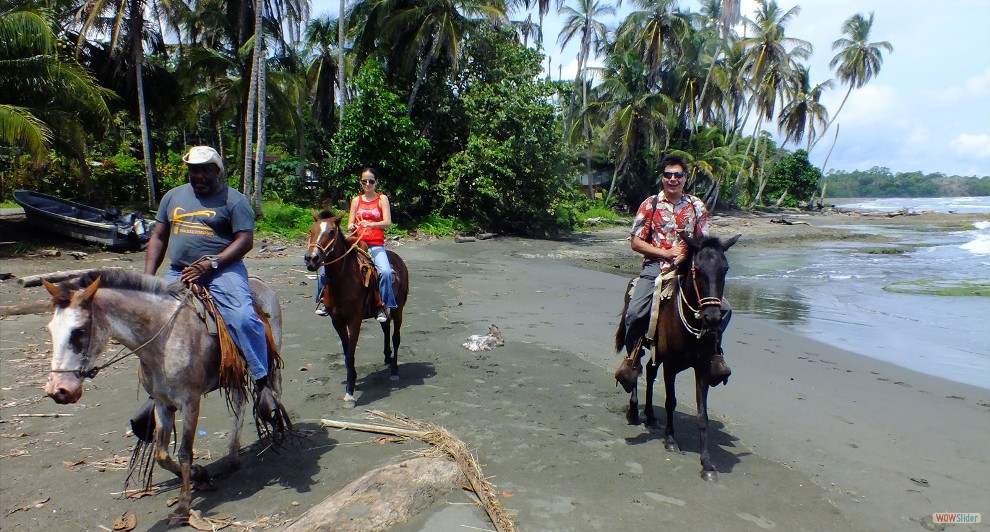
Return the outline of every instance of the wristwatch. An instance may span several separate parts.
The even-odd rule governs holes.
[[[214,259],[213,258],[210,262],[211,267],[213,270],[217,270],[219,269],[219,265],[218,260]]]

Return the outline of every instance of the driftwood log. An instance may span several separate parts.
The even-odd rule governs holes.
[[[22,284],[25,287],[29,287],[40,286],[42,280],[46,280],[50,282],[55,283],[72,278],[77,277],[94,270],[94,269],[71,270],[46,273],[42,274],[25,276],[18,279],[18,283]],[[121,269],[118,267],[110,267],[104,269]]]
[[[50,312],[52,309],[52,305],[50,300],[46,299],[47,300],[26,303],[15,305],[6,305],[0,306],[0,316],[26,315],[29,314],[42,314]]]
[[[442,496],[459,487],[464,480],[458,465],[446,458],[432,457],[420,457],[373,470],[347,485],[303,514],[298,520],[286,528],[286,532],[371,532],[388,530],[426,508]]]
[[[394,426],[365,424],[322,419],[321,424],[328,427],[400,436],[416,439],[433,445],[435,450],[451,457],[468,480],[471,488],[478,497],[479,503],[487,513],[497,532],[514,532],[514,525],[508,517],[497,496],[495,486],[489,482],[465,444],[445,429],[432,423],[396,416],[373,410],[368,412],[371,418],[388,422]]]

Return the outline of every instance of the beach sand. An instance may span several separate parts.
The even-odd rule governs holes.
[[[611,346],[626,276],[615,274],[637,261],[619,227],[557,240],[502,238],[459,244],[446,240],[405,240],[394,248],[410,265],[412,283],[399,358],[401,381],[391,382],[381,360],[381,332],[374,322],[366,321],[358,351],[358,408],[343,409],[342,348],[327,319],[312,314],[313,281],[302,266],[302,245],[269,245],[248,257],[248,268],[276,288],[284,307],[285,403],[304,437],[297,446],[278,453],[260,448],[250,427],[245,430],[244,467],[217,482],[217,491],[195,493],[193,507],[210,516],[227,515],[258,528],[285,524],[368,470],[405,459],[421,443],[383,443],[374,435],[320,428],[319,418],[364,422],[367,408],[439,423],[469,445],[520,531],[574,531],[626,529],[763,530],[940,530],[931,520],[934,512],[981,512],[990,519],[990,455],[985,448],[990,428],[990,391],[920,374],[795,335],[769,323],[736,313],[724,342],[733,377],[710,393],[711,453],[720,475],[717,483],[701,481],[691,374],[678,378],[679,404],[674,421],[682,453],[664,452],[660,432],[626,424],[624,412],[628,399],[611,376],[619,360]],[[41,395],[51,350],[44,314],[25,314],[0,318],[0,521],[6,530],[108,529],[125,510],[136,514],[139,530],[166,530],[167,500],[177,495],[177,483],[166,471],[156,474],[161,493],[135,500],[120,498],[125,473],[120,457],[128,457],[134,440],[126,436],[127,420],[146,397],[137,384],[134,361],[128,359],[87,382],[81,402],[62,407]],[[719,236],[745,235],[738,245],[783,245],[799,239],[853,238],[840,226],[859,223],[966,224],[968,217],[931,214],[899,217],[784,214],[797,225],[770,224],[782,215],[716,217],[712,230]],[[484,513],[465,493],[455,492],[395,530],[407,531],[493,530]],[[24,256],[4,259],[1,270],[15,276],[88,267],[142,267],[141,254],[94,253],[79,261],[65,255],[55,259]],[[217,393],[205,397],[196,453],[204,466],[223,456],[231,419]],[[0,306],[46,301],[44,288],[22,288],[12,279],[0,283]],[[492,323],[500,327],[506,346],[473,353],[460,346],[471,334],[485,334]],[[17,414],[66,413],[72,417],[17,417]],[[949,530],[988,530],[982,525],[951,525]],[[662,412],[662,390],[654,402]]]

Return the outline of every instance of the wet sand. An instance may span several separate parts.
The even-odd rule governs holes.
[[[394,412],[441,424],[471,446],[519,530],[577,531],[626,529],[769,530],[937,530],[932,512],[990,512],[990,459],[985,446],[990,429],[990,392],[917,373],[805,339],[766,322],[736,315],[727,333],[726,352],[734,376],[710,394],[711,452],[720,472],[718,484],[701,481],[691,375],[681,374],[675,425],[683,453],[665,453],[658,432],[625,423],[627,397],[610,377],[618,360],[611,347],[625,276],[612,273],[635,261],[620,227],[553,241],[506,238],[459,244],[448,241],[408,241],[394,248],[409,264],[413,281],[399,358],[401,381],[391,382],[381,360],[381,333],[376,323],[366,322],[358,352],[358,409],[344,410],[342,351],[328,320],[312,314],[312,281],[302,267],[302,246],[292,245],[282,251],[252,254],[247,266],[277,289],[284,306],[285,403],[305,438],[280,454],[258,446],[252,430],[245,430],[244,468],[218,480],[216,491],[197,493],[192,506],[210,516],[227,515],[256,529],[284,524],[368,470],[403,459],[419,443],[382,443],[373,435],[320,428],[319,418],[362,421],[365,408]],[[120,459],[131,454],[126,421],[143,400],[130,359],[99,374],[76,405],[59,406],[41,395],[50,350],[46,315],[17,315],[0,318],[0,523],[9,530],[112,528],[114,519],[128,510],[136,513],[139,530],[166,530],[167,500],[177,495],[177,483],[165,471],[157,474],[159,494],[135,500],[119,498],[125,476]],[[787,239],[820,238],[842,231],[819,226],[868,222],[853,216],[786,216],[810,225],[770,225],[767,217],[719,217],[713,227],[720,237],[743,233],[742,245],[786,245]],[[465,493],[458,492],[396,529],[405,531],[493,529]],[[97,253],[78,261],[62,256],[6,258],[0,270],[16,275],[101,266],[141,267],[142,255]],[[218,394],[206,396],[197,444],[198,463],[208,465],[223,455],[231,421]],[[507,345],[490,352],[471,352],[460,346],[469,335],[486,333],[489,324],[499,325]],[[0,282],[0,306],[47,300],[47,291]],[[943,215],[924,221],[912,216],[893,222],[944,224]],[[950,530],[986,530],[986,525],[953,525]],[[57,412],[71,417],[16,417]]]

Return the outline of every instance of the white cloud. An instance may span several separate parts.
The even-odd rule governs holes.
[[[898,116],[897,109],[900,105],[898,92],[894,87],[887,85],[868,85],[860,89],[854,89],[845,105],[837,116],[836,121],[846,127],[856,127],[888,122]],[[828,109],[838,111],[846,90],[837,90],[829,93],[822,100]]]
[[[950,143],[957,154],[965,156],[972,159],[990,159],[990,134],[973,134],[963,133],[954,138]]]
[[[905,142],[910,145],[924,145],[928,144],[931,138],[931,132],[928,127],[921,124],[915,124]]]
[[[964,100],[969,100],[973,98],[986,98],[990,97],[990,68],[979,74],[968,78],[961,84],[950,86],[944,90],[934,93],[934,99],[941,103],[952,103]]]

